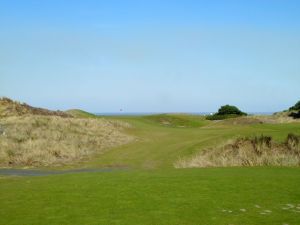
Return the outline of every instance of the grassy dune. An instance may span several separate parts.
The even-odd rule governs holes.
[[[176,168],[205,167],[219,167],[242,166],[300,166],[300,136],[292,134],[289,134],[284,142],[274,142],[271,136],[248,137],[238,138],[235,140],[229,140],[228,143],[223,146],[203,150],[189,159],[184,159],[180,160],[174,164]]]
[[[64,118],[53,116],[21,116],[17,117],[9,117],[0,119],[0,124],[3,130],[0,135],[0,165],[5,166],[51,166],[58,165],[73,164],[79,161],[85,160],[96,154],[100,154],[109,149],[132,141],[134,138],[122,132],[125,128],[130,127],[128,123],[116,121],[112,121],[105,119],[86,119]]]

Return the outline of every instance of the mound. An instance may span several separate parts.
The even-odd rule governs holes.
[[[245,125],[260,124],[264,123],[262,119],[258,117],[243,116],[241,117],[232,118],[224,120],[221,122],[222,124],[233,125]]]
[[[20,103],[16,101],[14,101],[8,98],[2,97],[4,98],[0,98],[0,117],[16,116],[27,115],[46,115],[51,116],[68,117],[72,117],[72,116],[68,114],[61,111],[53,111],[41,108],[31,107],[33,106],[28,105],[25,103]]]
[[[70,109],[72,110],[68,110],[64,112],[74,117],[79,118],[94,118],[98,117],[94,114],[78,109]]]
[[[203,116],[192,115],[184,114],[159,114],[157,115],[145,116],[144,118],[148,120],[149,121],[157,123],[163,126],[174,127],[200,127],[208,123]]]
[[[240,166],[300,166],[300,136],[289,134],[285,142],[283,143],[275,143],[270,136],[265,136],[250,138],[240,138],[230,143],[218,148],[204,150],[191,159],[178,161],[174,166],[178,168],[201,167],[217,167]]]
[[[40,166],[68,164],[87,158],[94,154],[99,154],[111,148],[127,143],[134,138],[122,132],[123,129],[129,126],[129,124],[117,121],[112,121],[104,119],[95,119],[63,118],[55,116],[36,116],[26,116],[8,117],[0,119],[0,165],[5,166]]]

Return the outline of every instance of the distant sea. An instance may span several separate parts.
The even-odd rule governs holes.
[[[142,116],[160,114],[184,114],[201,115],[209,115],[214,113],[216,112],[104,112],[102,113],[94,113],[95,115],[110,116]],[[249,115],[271,115],[275,112],[248,112]]]

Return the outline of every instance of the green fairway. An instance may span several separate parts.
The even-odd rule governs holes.
[[[271,225],[280,225],[285,224],[296,225],[300,223],[300,210],[295,207],[300,207],[300,169],[291,168],[225,168],[221,169],[189,169],[141,172],[127,171],[121,172],[62,175],[28,178],[2,178],[0,188],[1,194],[0,199],[2,206],[0,213],[0,224],[13,225],[28,224],[32,225],[49,224],[96,224],[168,224],[172,225],[191,224],[201,224],[224,225],[232,224],[241,225],[255,225],[260,224]]]
[[[97,224],[130,224],[211,225],[255,225],[259,224],[272,225],[300,225],[300,168],[261,167],[240,168],[175,169],[173,164],[179,159],[192,156],[205,148],[219,145],[231,138],[241,136],[270,135],[277,141],[283,141],[288,133],[300,134],[300,128],[299,123],[282,124],[269,124],[235,125],[218,122],[206,121],[203,117],[184,115],[158,115],[141,117],[109,117],[113,119],[125,121],[133,125],[125,131],[136,137],[136,141],[110,150],[71,167],[80,168],[91,168],[112,167],[121,169],[108,172],[98,172],[66,174],[32,177],[0,177],[0,199],[2,206],[0,213],[0,225],[71,224],[84,224],[88,225]]]
[[[217,146],[231,138],[242,136],[271,135],[277,141],[283,141],[286,137],[288,133],[293,133],[300,134],[300,123],[278,124],[264,124],[242,125],[223,124],[222,122],[213,122],[205,120],[203,116],[179,115],[154,115],[156,116],[134,117],[118,117],[117,119],[125,121],[133,125],[133,127],[127,131],[137,137],[137,141],[111,150],[87,163],[85,166],[109,166],[113,167],[118,166],[134,168],[154,169],[161,168],[172,168],[175,161],[181,158],[188,157],[198,152],[207,147]],[[170,121],[170,125],[161,123],[162,120],[166,121]],[[114,116],[110,118],[116,119]]]

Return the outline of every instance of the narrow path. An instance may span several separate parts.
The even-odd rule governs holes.
[[[9,169],[4,168],[0,169],[0,177],[1,175],[10,176],[45,176],[49,175],[66,174],[82,173],[87,172],[97,173],[98,172],[110,172],[118,170],[126,170],[126,168],[87,168],[81,169],[63,170],[59,171],[55,170],[49,170],[29,169],[15,169],[7,168]]]

